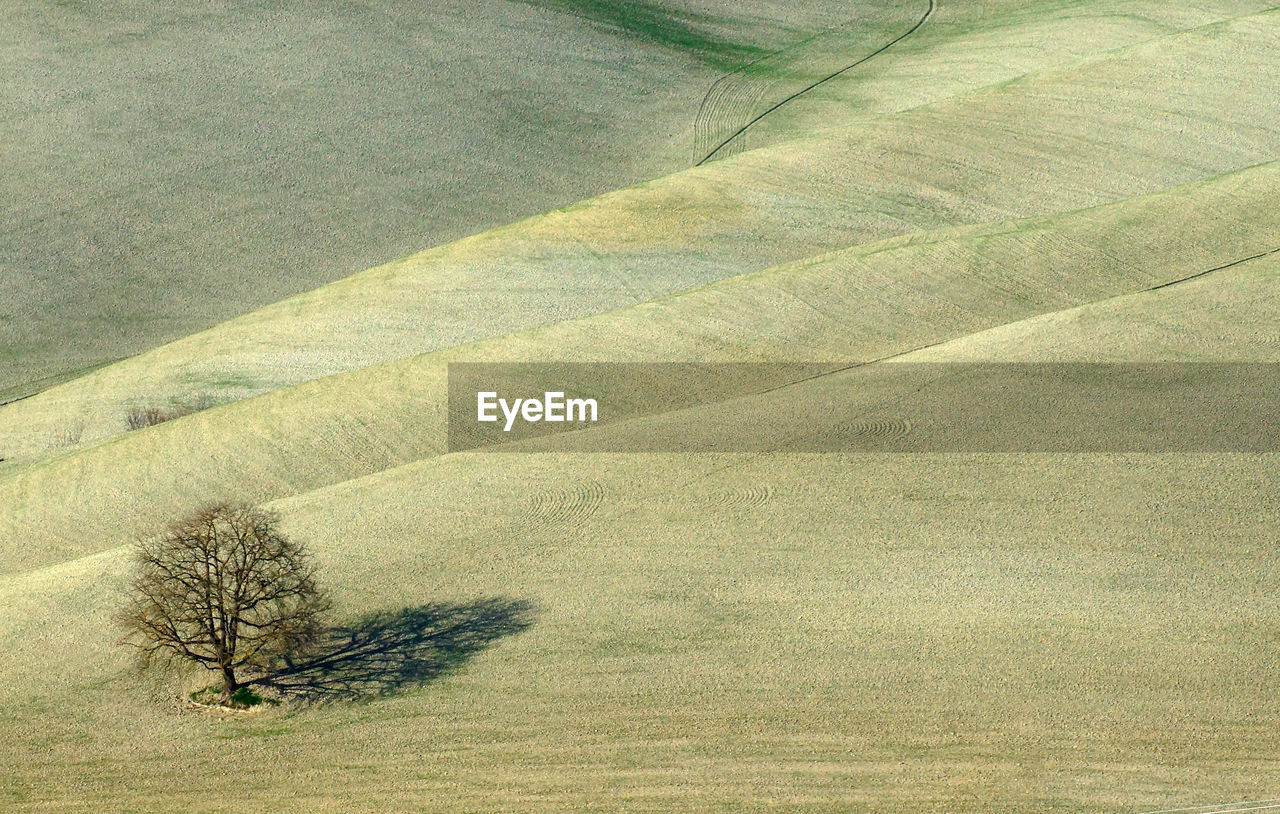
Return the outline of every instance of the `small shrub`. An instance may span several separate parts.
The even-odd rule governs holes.
[[[149,407],[131,407],[126,414],[126,420],[129,430],[138,430],[168,421],[195,411],[183,408],[165,408],[153,406]]]
[[[75,446],[79,443],[82,437],[83,429],[83,422],[79,421],[75,421],[69,423],[54,431],[51,435],[51,443],[56,448],[63,448]]]

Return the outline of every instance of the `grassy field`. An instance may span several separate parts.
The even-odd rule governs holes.
[[[147,0],[99,4],[34,0],[0,7],[0,123],[7,147],[0,155],[0,196],[7,214],[0,236],[0,393],[32,390],[40,379],[142,351],[285,297],[417,250],[687,166],[691,149],[691,124],[703,93],[719,74],[760,52],[804,39],[829,26],[841,3],[818,2],[782,11],[757,2],[718,4],[695,13],[676,4],[648,4],[638,20],[633,2],[576,4],[591,12],[577,15],[505,0],[419,4],[222,1],[191,8]]]
[[[363,149],[308,170],[315,183],[367,190],[281,222],[244,208],[245,240],[210,232],[185,260],[121,250],[122,265],[84,263],[86,287],[56,300],[72,273],[22,276],[17,370],[168,342],[0,408],[0,811],[616,811],[1197,812],[1280,795],[1279,574],[1280,457],[1273,453],[598,453],[601,440],[776,434],[801,449],[843,434],[873,375],[907,362],[1280,362],[1280,82],[1275,48],[1280,12],[1266,2],[942,1],[912,36],[764,118],[729,155],[691,169],[698,106],[719,76],[754,58],[758,67],[722,80],[724,121],[740,120],[805,77],[820,77],[903,33],[929,4],[650,3],[526,0],[394,14],[390,7],[217,7],[137,29],[142,4],[93,11],[71,4],[5,9],[0,30],[37,54],[36,37],[139,40],[142,55],[169,54],[207,23],[272,25],[202,59],[287,60],[283,75],[358,62],[385,96],[362,96],[335,121],[387,124]],[[137,676],[109,624],[127,574],[127,544],[178,514],[217,497],[263,501],[314,551],[340,620],[382,610],[408,624],[425,610],[474,637],[451,667],[385,675],[352,666],[363,699],[220,714],[185,707],[182,695],[209,680],[183,672]],[[761,380],[749,395],[544,440],[539,453],[448,452],[445,430],[447,364],[546,360],[866,363],[807,381]],[[444,31],[499,43],[477,82],[549,83],[515,107],[447,104],[436,115],[371,113],[422,82],[441,90],[462,80],[418,65],[386,78],[393,55],[440,48]],[[129,201],[103,187],[69,210],[65,186],[22,198],[24,225],[8,241],[52,269],[83,224],[117,222]],[[366,185],[460,116],[472,123],[428,151],[442,169],[392,218]],[[30,135],[76,107],[28,100],[31,128],[8,161],[29,174],[3,182],[20,191],[55,155]],[[192,298],[169,334],[110,310],[128,280],[162,309]],[[170,190],[135,213],[164,230],[188,231],[197,210],[164,197],[206,189],[172,174]],[[304,94],[290,100],[298,129],[272,150],[305,142],[326,110]],[[395,30],[383,48],[317,56],[331,37]],[[130,407],[203,407],[149,429],[125,432]],[[112,320],[117,338],[77,345],[79,321]],[[216,166],[202,176],[217,201],[245,194]],[[586,119],[549,104],[564,84],[578,88]],[[277,250],[294,271],[258,285]],[[166,67],[169,93],[192,81],[181,62]],[[281,43],[302,25],[311,35],[295,54]],[[145,77],[95,78],[113,92]],[[72,143],[60,173],[87,159]],[[74,139],[98,131],[65,119]]]
[[[221,721],[175,712],[167,694],[139,684],[99,630],[120,574],[118,555],[99,556],[11,581],[2,589],[6,616],[28,615],[5,639],[25,643],[6,654],[3,762],[13,809],[192,806],[195,810],[630,809],[844,808],[885,811],[1140,811],[1187,801],[1264,798],[1278,779],[1273,755],[1278,712],[1266,689],[1275,679],[1274,456],[693,456],[445,458],[282,503],[290,529],[316,543],[346,611],[493,596],[527,599],[539,608],[532,628],[493,645],[455,674],[390,700]],[[589,510],[547,521],[531,510],[537,493],[569,497],[592,482],[603,497]],[[44,674],[53,659],[77,671]]]
[[[444,452],[446,367],[449,361],[870,361],[1046,313],[1179,280],[1276,247],[1278,165],[1266,164],[1217,179],[1079,212],[912,237],[835,253],[728,280],[634,307],[352,371],[215,408],[37,462],[0,482],[6,512],[0,519],[0,573],[32,567],[115,545],[156,527],[157,518],[187,511],[211,495],[249,494],[256,499],[275,499]],[[1233,238],[1229,258],[1221,256],[1223,235]],[[34,409],[40,398],[9,407]],[[1256,323],[1255,333],[1267,334],[1268,322]],[[1193,212],[1212,216],[1193,221]]]
[[[1261,63],[1276,17],[1265,13],[1177,34],[1099,4],[1095,26],[1104,32],[1096,58],[1080,62],[1092,26],[1067,41],[1034,15],[1014,16],[1002,32],[1018,45],[992,57],[987,30],[965,49],[965,29],[944,26],[968,7],[939,10],[937,24],[948,37],[924,53],[891,51],[849,76],[908,74],[903,93],[922,94],[923,77],[958,73],[945,59],[969,58],[978,87],[944,84],[936,101],[867,118],[859,104],[823,136],[783,144],[673,175],[414,255],[265,308],[88,376],[16,407],[0,409],[0,446],[10,457],[53,452],[50,441],[66,423],[81,424],[85,443],[121,432],[129,406],[234,399],[338,372],[628,305],[814,254],[927,229],[1075,209],[1213,176],[1274,158],[1278,123],[1270,124],[1275,75]],[[1179,113],[1153,117],[1150,98]],[[1177,16],[1183,26],[1206,22],[1207,14]],[[778,111],[786,119],[804,106]]]

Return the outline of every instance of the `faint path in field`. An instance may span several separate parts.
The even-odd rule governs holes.
[[[1219,272],[1258,260],[1280,254],[1280,248],[1274,248],[1172,280],[1133,291],[1078,304],[1063,310],[1070,310],[1122,298],[1144,294],[1183,284]],[[760,395],[770,393],[800,384],[845,372],[858,368],[885,362],[950,343],[960,337],[950,337],[872,359],[848,364],[761,390],[751,395]],[[977,333],[1003,326],[1003,324],[980,330]],[[903,434],[910,431],[909,425],[904,425]],[[1015,320],[1014,324],[1023,320]]]
[[[4,389],[0,389],[0,408],[38,395],[44,391],[122,360],[128,357],[117,357],[90,365],[46,376]],[[12,395],[16,393],[21,393],[21,395]]]
[[[928,8],[923,15],[909,30],[867,55],[787,95],[779,101],[770,103],[770,91],[780,84],[783,92],[798,79],[801,68],[791,68],[789,77],[784,61],[790,59],[795,51],[832,32],[826,32],[797,45],[762,58],[722,77],[714,83],[705,96],[695,119],[694,132],[696,155],[695,166],[700,166],[727,151],[748,129],[785,105],[837,77],[883,53],[896,44],[911,36],[927,22],[936,10],[936,0],[928,0]],[[777,72],[775,77],[768,79],[768,74]]]

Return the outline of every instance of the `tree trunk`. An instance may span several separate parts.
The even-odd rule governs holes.
[[[223,684],[222,701],[229,702],[233,693],[239,688],[234,672],[234,668],[228,665],[223,665],[221,669]]]

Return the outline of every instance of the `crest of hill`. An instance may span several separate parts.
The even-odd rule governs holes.
[[[971,16],[974,6],[943,7],[935,28],[922,28],[912,49],[888,52],[855,76],[887,101],[873,118],[859,101],[841,127],[807,139],[783,142],[423,252],[252,313],[0,409],[0,456],[31,461],[66,448],[66,428],[77,427],[83,444],[124,432],[129,409],[220,403],[337,373],[641,302],[814,254],[923,230],[1064,211],[1146,193],[1270,160],[1280,153],[1280,115],[1270,101],[1280,94],[1271,43],[1280,27],[1274,12],[1221,21],[1224,15],[1256,9],[1257,3],[1199,4],[1176,12],[1146,3],[1140,13],[1108,3],[1093,4],[1088,26],[1064,27],[1061,4],[1047,3],[1004,20]],[[788,118],[804,107],[788,106],[779,113]],[[1202,27],[1172,35],[1178,25]]]
[[[447,363],[455,361],[870,361],[1047,313],[1188,278],[1234,260],[1274,250],[1280,225],[1280,165],[1268,164],[1206,182],[1074,213],[996,225],[972,233],[862,247],[720,282],[655,302],[341,374],[198,413],[30,466],[0,480],[0,571],[12,573],[111,547],[209,499],[236,496],[265,502],[444,453]]]

